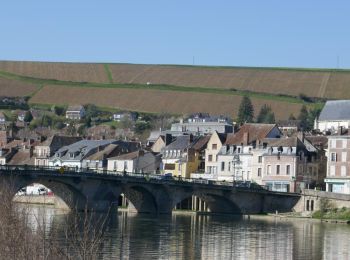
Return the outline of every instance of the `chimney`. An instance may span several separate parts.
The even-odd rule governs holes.
[[[144,156],[144,150],[139,150],[139,156]]]
[[[248,145],[249,137],[249,133],[248,132],[244,132],[243,137],[243,145]]]
[[[165,144],[166,146],[170,144],[172,141],[172,135],[167,133],[165,136]]]
[[[343,135],[343,127],[342,126],[338,126],[338,129],[337,134],[339,135]]]

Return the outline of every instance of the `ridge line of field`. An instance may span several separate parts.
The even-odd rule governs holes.
[[[240,90],[231,90],[215,88],[210,88],[183,86],[166,85],[164,84],[161,85],[155,84],[148,85],[144,84],[135,84],[103,83],[81,82],[66,81],[53,79],[46,79],[24,76],[8,72],[0,71],[0,77],[14,80],[18,80],[23,82],[32,83],[40,85],[58,85],[68,87],[84,87],[88,88],[92,87],[99,88],[117,88],[140,89],[149,89],[167,91],[189,92],[196,93],[209,93],[225,95],[248,96],[260,99],[268,100],[272,100],[284,102],[310,105],[310,103],[305,102],[299,98],[290,96],[278,95],[267,93],[255,92]],[[317,105],[323,102],[319,102],[313,104]]]
[[[35,61],[25,60],[27,61],[19,60],[0,60],[0,62],[32,62],[36,63],[67,64],[94,64],[125,65],[134,65],[157,66],[161,66],[184,67],[188,67],[202,69],[200,68],[225,69],[249,69],[270,70],[293,71],[316,72],[345,72],[350,73],[350,68],[317,68],[308,67],[310,68],[300,67],[277,67],[273,66],[269,67],[269,66],[264,67],[254,66],[243,66],[225,65],[219,66],[221,65],[202,65],[180,64],[163,64],[153,63],[155,64],[149,63],[150,64],[144,63],[138,63],[116,62],[116,63],[104,61],[105,62],[86,62],[70,61],[72,62],[66,61]]]

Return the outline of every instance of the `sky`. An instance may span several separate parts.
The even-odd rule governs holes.
[[[73,62],[102,62],[156,64],[173,64],[239,66],[298,67],[321,68],[350,68],[350,1],[346,0],[292,0],[286,1],[254,0],[236,1],[178,0],[174,1],[166,0],[152,1],[120,0],[65,0],[53,1],[43,0],[23,1],[15,0],[7,1],[3,0],[0,6],[0,60],[62,61]]]

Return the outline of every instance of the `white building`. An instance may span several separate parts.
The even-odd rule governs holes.
[[[322,132],[326,132],[329,131],[333,133],[337,133],[338,129],[341,127],[347,129],[350,127],[350,100],[336,100],[332,101],[327,101],[318,119],[315,120],[314,130],[315,128]]]
[[[66,118],[69,119],[74,120],[78,120],[82,119],[85,115],[85,110],[83,106],[79,105],[75,105],[73,106],[69,106],[66,111]]]
[[[228,134],[226,141],[218,154],[217,164],[218,166],[218,180],[227,181],[247,181],[253,180],[253,163],[256,160],[252,157],[259,154],[253,151],[259,148],[260,141],[266,138],[279,138],[282,134],[278,127],[274,124],[244,124],[236,134]]]
[[[156,155],[150,152],[146,152],[146,153],[142,150],[137,151],[110,158],[108,158],[108,162],[107,169],[109,171],[127,172],[140,173],[154,173],[160,170],[161,159],[161,155]]]

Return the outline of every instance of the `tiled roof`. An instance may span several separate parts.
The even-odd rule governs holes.
[[[175,141],[174,141],[164,148],[167,150],[183,150],[189,147],[191,143],[191,136],[189,135],[185,135],[181,136],[178,136]]]
[[[117,144],[109,144],[109,145],[104,148],[104,149],[97,152],[93,154],[86,158],[88,160],[103,160],[104,158],[109,156],[118,146]]]
[[[327,101],[325,105],[320,114],[319,119],[320,121],[329,120],[350,120],[350,112],[349,114],[350,108],[350,100],[336,100],[332,101]]]
[[[298,144],[298,142],[302,142],[296,137],[290,137],[286,138],[266,138],[262,140],[263,143],[267,143],[268,146],[279,147],[279,146],[286,147],[296,147]]]
[[[204,149],[205,149],[206,146],[210,138],[210,137],[208,134],[207,136],[202,136],[200,137],[192,144],[192,148],[198,151]]]
[[[228,134],[226,140],[225,144],[238,145],[244,142],[244,133],[248,133],[248,144],[250,144],[254,141],[259,140],[261,140],[267,137],[267,136],[276,125],[274,124],[258,124],[250,123],[248,124],[244,124],[237,133],[233,134]]]
[[[110,159],[119,160],[132,160],[140,156],[140,151],[137,151],[129,153],[114,157],[110,158],[107,159],[112,160]]]

